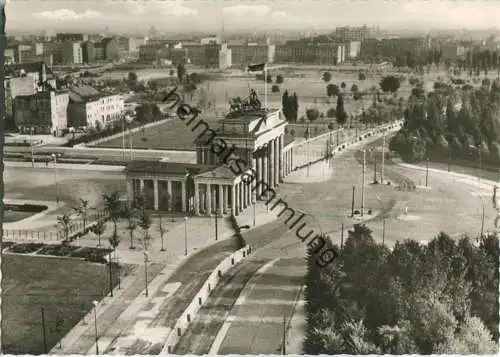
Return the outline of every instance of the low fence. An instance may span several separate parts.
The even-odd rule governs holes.
[[[58,241],[66,239],[65,233],[62,227],[54,231],[42,231],[34,230],[12,229],[2,229],[2,236],[4,240],[29,241]],[[84,230],[94,225],[100,220],[107,219],[109,215],[105,209],[101,211],[87,214],[85,225],[82,218],[80,217],[72,221],[68,227],[68,237],[71,238],[80,233],[84,233]]]
[[[175,347],[184,333],[196,316],[200,308],[205,304],[214,288],[215,288],[223,276],[225,274],[236,264],[246,258],[251,254],[251,246],[245,246],[245,247],[233,253],[220,263],[211,274],[203,286],[178,320],[168,337],[161,353],[161,355],[172,354]]]

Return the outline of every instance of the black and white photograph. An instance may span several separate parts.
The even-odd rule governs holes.
[[[499,353],[500,191],[500,0],[4,0],[1,5],[3,71],[0,169],[1,355],[419,355],[444,354],[495,355]]]

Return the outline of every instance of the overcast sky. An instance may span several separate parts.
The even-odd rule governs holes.
[[[343,25],[378,25],[383,28],[440,29],[452,28],[483,29],[493,27],[500,28],[500,0],[318,0],[147,0],[7,0],[6,13],[7,18],[6,31],[27,30],[53,30],[84,29],[102,31],[107,24],[111,31],[146,29],[153,25],[162,30],[198,30],[215,31],[220,30],[223,17],[226,30],[257,29],[269,30],[278,28],[283,29],[302,29],[314,27],[319,30],[328,29]]]

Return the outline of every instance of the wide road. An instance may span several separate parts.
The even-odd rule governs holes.
[[[174,352],[180,354],[280,354],[285,324],[288,325],[304,283],[304,275],[306,271],[305,257],[306,245],[299,240],[294,231],[288,231],[266,246],[255,250],[250,258],[240,263],[229,271],[223,282],[214,292],[205,306],[200,310],[200,314],[183,336]],[[412,181],[388,168],[385,173],[387,179],[410,190],[415,189]],[[359,166],[359,155],[352,148],[349,151],[336,159],[336,161],[348,161],[350,170]],[[350,200],[351,191],[339,192],[339,200]],[[318,227],[316,219],[306,219],[309,227]],[[340,229],[328,231],[334,237],[340,236]],[[369,148],[380,145],[378,140],[364,147]],[[323,182],[324,190],[329,190],[331,183]],[[338,228],[341,222],[337,217],[331,217],[331,220],[338,220]],[[285,184],[282,191],[288,191]],[[390,210],[391,206],[389,203],[386,210]],[[376,217],[370,220],[380,219]]]
[[[148,328],[160,327],[173,329],[178,319],[201,288],[212,271],[224,258],[237,249],[234,240],[230,239],[219,243],[201,251],[189,259],[167,280],[166,285],[173,284],[180,284],[175,294],[162,305],[159,310],[160,312],[154,319]],[[256,228],[245,233],[244,236],[248,244],[257,248],[265,246],[280,236],[288,229],[281,219]],[[115,342],[120,342],[119,338],[131,338],[125,332],[129,330],[126,326],[117,326],[114,324],[115,318],[109,325],[108,329],[104,334],[106,338],[115,341],[108,346],[103,353],[112,353],[116,348]],[[155,354],[157,346],[147,346],[139,337],[128,349],[118,351],[119,353],[132,354]],[[88,341],[85,345],[87,350],[79,349],[84,353],[93,353],[89,349],[92,344]],[[163,294],[160,290],[159,294]]]

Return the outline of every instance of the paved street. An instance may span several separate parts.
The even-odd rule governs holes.
[[[287,333],[287,353],[300,353],[304,327],[303,302],[299,296],[306,267],[304,259],[305,245],[298,240],[294,232],[287,232],[264,248],[255,250],[253,256],[232,269],[222,285],[214,292],[206,306],[201,309],[199,317],[182,338],[175,353],[184,354],[279,354],[283,337],[283,316],[287,316],[287,324],[291,325]],[[309,184],[307,199],[302,194],[307,177],[303,169],[292,174],[286,179],[295,182],[279,186],[278,195],[285,198],[289,204],[296,203],[296,208],[307,206],[316,218],[308,220],[308,226],[328,232],[336,244],[340,243],[340,224],[345,223],[344,239],[353,221],[341,213],[326,216],[318,205],[317,193],[324,198],[326,192],[331,193],[329,187],[336,187],[335,197],[339,207],[347,206],[341,202],[350,202],[350,190],[344,190],[338,175],[324,175],[325,165],[320,163],[311,166],[309,178],[315,183]],[[401,167],[387,162],[385,178],[395,185],[405,184],[406,189],[402,192],[380,185],[367,187],[367,207],[372,206],[382,194],[384,204],[389,201],[388,197],[396,200],[429,200],[427,193],[413,184],[421,174],[421,169]],[[390,222],[391,232],[387,233],[385,244],[392,245],[394,241],[403,237],[422,237],[418,233],[424,222],[408,222],[398,218],[401,205],[394,201],[392,211],[385,212]],[[479,183],[473,178],[450,179],[452,175],[441,172],[433,172],[434,183],[439,189],[432,194],[437,197],[445,197],[461,192],[470,184],[473,190]],[[438,233],[443,225],[454,224],[455,231],[467,229],[467,224],[458,224],[453,218],[459,216],[478,222],[477,209],[469,205],[466,209],[450,210],[450,220],[444,223],[435,220],[426,224],[425,237],[430,238]],[[359,164],[359,153],[353,158],[356,148],[336,158],[336,171],[348,176]],[[376,218],[367,220],[368,226],[374,230],[374,236],[378,241],[381,219]],[[440,207],[433,204],[425,213],[425,221],[434,216]],[[373,170],[366,169],[367,184],[373,176]],[[298,311],[298,315],[289,322],[292,311]],[[377,147],[381,142],[375,141],[370,147]]]

